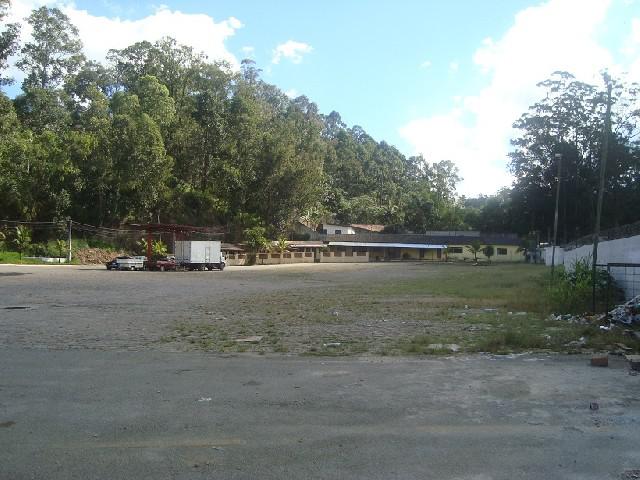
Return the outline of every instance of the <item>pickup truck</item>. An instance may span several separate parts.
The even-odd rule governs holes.
[[[116,270],[129,270],[133,271],[138,270],[144,270],[146,260],[146,256],[132,256],[127,258],[119,257],[116,260]]]

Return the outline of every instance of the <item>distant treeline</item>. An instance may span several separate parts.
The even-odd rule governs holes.
[[[40,7],[27,20],[33,29],[32,38],[18,51],[19,25],[5,25],[0,38],[0,74],[6,73],[8,56],[18,52],[17,66],[25,73],[22,91],[14,100],[0,94],[0,219],[55,220],[69,216],[86,224],[114,226],[134,222],[159,221],[205,225],[223,224],[238,232],[263,224],[275,236],[298,219],[344,223],[383,223],[392,231],[419,231],[443,229],[479,229],[487,231],[546,232],[552,218],[554,180],[554,153],[562,151],[565,162],[561,231],[569,238],[590,229],[602,133],[602,103],[599,89],[575,81],[567,74],[559,74],[544,84],[550,94],[515,123],[521,135],[515,142],[510,164],[516,179],[513,187],[493,196],[470,200],[456,195],[456,185],[460,180],[456,166],[448,161],[427,162],[422,156],[406,157],[393,146],[373,139],[359,126],[347,127],[336,111],[324,116],[305,95],[292,99],[260,78],[260,71],[252,61],[244,60],[239,72],[224,63],[208,61],[205,56],[167,37],[154,43],[142,42],[109,53],[106,65],[85,59],[77,30],[57,8]],[[616,113],[603,227],[637,219],[639,164],[637,134],[638,111],[631,111],[637,90],[616,81]],[[0,16],[5,17],[9,0],[0,0]]]

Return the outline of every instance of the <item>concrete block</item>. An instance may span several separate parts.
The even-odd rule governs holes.
[[[607,367],[608,365],[608,355],[593,355],[591,359],[591,366],[603,367]]]

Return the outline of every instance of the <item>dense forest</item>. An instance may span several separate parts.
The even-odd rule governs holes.
[[[552,222],[557,169],[554,153],[563,153],[560,238],[568,239],[588,233],[592,227],[603,131],[605,85],[598,87],[576,81],[569,73],[559,72],[541,84],[547,95],[513,124],[517,133],[509,160],[515,183],[494,196],[466,199],[456,194],[456,184],[461,180],[456,165],[448,160],[406,156],[384,141],[375,141],[362,127],[345,125],[336,111],[323,115],[308,97],[288,98],[280,89],[263,81],[254,62],[245,59],[237,72],[225,63],[215,62],[169,37],[110,51],[105,64],[85,59],[77,30],[60,10],[41,6],[27,18],[33,33],[19,49],[20,25],[2,23],[0,38],[0,82],[5,86],[13,81],[6,76],[9,57],[18,54],[16,65],[24,74],[21,93],[12,99],[0,93],[0,219],[55,220],[67,217],[92,225],[117,226],[134,222],[159,221],[203,225],[224,225],[237,232],[262,224],[275,236],[297,220],[387,224],[389,231],[421,231],[443,229],[474,229],[546,234]],[[613,79],[615,98],[603,222],[603,228],[637,220],[640,201],[640,151],[638,140],[637,86]],[[0,17],[6,18],[8,0],[0,0]]]

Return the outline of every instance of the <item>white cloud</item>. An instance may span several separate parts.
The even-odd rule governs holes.
[[[426,69],[426,68],[430,68],[432,66],[432,62],[430,60],[426,60],[420,64],[420,67]]]
[[[640,82],[640,17],[638,18],[632,19],[631,25],[631,32],[627,39],[623,48],[624,53],[626,54],[629,60],[629,66],[628,68],[629,76],[636,81]]]
[[[451,63],[450,61],[449,67],[450,71],[454,73],[458,71],[460,66],[458,61],[452,61]]]
[[[499,40],[485,39],[473,56],[474,64],[487,78],[488,84],[476,94],[464,97],[449,111],[438,115],[415,118],[399,129],[401,136],[409,142],[417,153],[422,153],[430,161],[448,159],[456,162],[465,180],[460,186],[460,192],[467,195],[495,192],[498,188],[510,184],[510,177],[507,171],[507,154],[510,148],[509,141],[514,133],[512,124],[542,93],[535,85],[556,70],[568,70],[582,80],[594,82],[599,80],[599,70],[613,65],[612,55],[595,40],[598,28],[604,22],[611,0],[551,0],[538,6],[525,9],[518,13],[513,24]]]
[[[245,58],[253,58],[255,53],[255,47],[251,46],[243,46],[241,49]]]
[[[298,97],[299,96],[299,92],[295,89],[293,88],[286,91],[285,90],[285,95],[290,98],[293,99]]]
[[[33,9],[45,4],[59,7],[70,19],[71,23],[78,28],[80,37],[83,42],[85,55],[92,60],[103,61],[109,49],[121,49],[139,41],[146,40],[153,42],[165,36],[170,36],[176,39],[178,43],[192,46],[196,51],[205,53],[210,60],[223,60],[229,62],[234,69],[238,68],[239,62],[227,49],[225,43],[243,24],[233,17],[217,22],[211,17],[205,14],[188,14],[162,6],[158,7],[154,13],[137,20],[129,20],[93,15],[86,10],[78,9],[71,1],[23,0],[13,0],[9,21],[18,21],[24,26],[21,35],[22,41],[30,35],[30,30],[23,20]]]
[[[306,43],[290,40],[281,44],[280,44],[274,49],[273,54],[272,63],[276,64],[280,63],[281,59],[284,58],[289,59],[292,63],[297,64],[301,63],[304,55],[309,53],[314,49]]]

